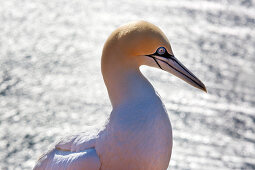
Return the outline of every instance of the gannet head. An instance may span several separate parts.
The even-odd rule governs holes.
[[[168,72],[178,77],[193,86],[206,92],[207,92],[205,85],[181,63],[177,59],[173,54],[170,44],[167,38],[161,30],[156,26],[148,22],[144,21],[140,21],[136,22],[133,22],[120,27],[113,32],[110,36],[106,42],[104,46],[102,58],[102,71],[107,63],[116,63],[116,65],[120,65],[124,68],[126,67],[130,68],[133,67],[138,68],[142,65],[146,65],[158,68]]]

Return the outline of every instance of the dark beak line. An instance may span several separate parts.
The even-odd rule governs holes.
[[[188,74],[192,77],[196,77],[196,76],[192,74],[188,69],[187,71],[187,67],[186,69],[179,61],[174,58],[170,58],[173,60],[180,66],[188,73],[190,73]],[[187,76],[186,75],[186,77],[187,77]],[[201,86],[200,85],[200,87],[201,87]]]
[[[154,57],[151,55],[145,55],[152,58],[153,58],[155,62],[156,62],[160,69],[165,70],[163,69],[162,68],[158,62],[157,59],[163,62],[176,71],[183,75],[189,79],[197,85],[203,89],[205,88],[203,87],[191,78],[189,77],[185,74],[181,72],[175,68],[165,61]],[[174,59],[172,55],[170,56],[172,57],[168,57],[166,58],[174,60],[179,66],[180,66],[192,77],[193,77],[195,76],[191,74],[186,68],[181,65],[183,64],[181,64],[176,60]]]
[[[160,69],[164,70],[160,65],[157,60],[156,58],[151,55],[145,55],[152,58],[153,58],[156,63],[159,67]]]
[[[196,84],[203,89],[205,88],[203,87],[195,81],[186,75],[175,68],[173,67],[165,61],[160,59],[157,59],[165,63],[176,71],[180,73],[191,80],[192,81]],[[181,64],[180,66],[183,68]],[[178,61],[177,63],[179,64]],[[190,74],[189,71],[188,73]],[[191,76],[193,77],[192,74]],[[186,70],[185,68],[184,70]]]

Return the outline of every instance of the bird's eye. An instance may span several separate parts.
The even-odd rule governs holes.
[[[165,54],[166,50],[164,47],[160,47],[157,49],[157,53],[160,55],[161,55]]]

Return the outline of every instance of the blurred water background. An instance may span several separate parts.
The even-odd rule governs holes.
[[[99,0],[95,1],[77,0],[53,0],[49,1],[39,0],[8,0],[0,2],[0,130],[0,169],[31,169],[40,155],[53,143],[64,135],[103,125],[107,119],[111,110],[110,104],[100,71],[100,60],[103,44],[110,33],[119,26],[128,22],[142,19],[154,23],[162,29],[169,39],[176,57],[206,84],[208,90],[208,94],[203,93],[171,75],[160,70],[145,67],[141,70],[158,91],[169,113],[173,128],[174,144],[172,158],[168,169],[255,169],[255,49],[255,0],[178,0],[172,1],[162,0],[158,1],[148,0],[135,1],[113,0]]]

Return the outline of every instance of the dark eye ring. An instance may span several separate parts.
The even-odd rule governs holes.
[[[161,55],[165,54],[166,50],[164,47],[160,47],[157,49],[157,53],[160,55]]]

